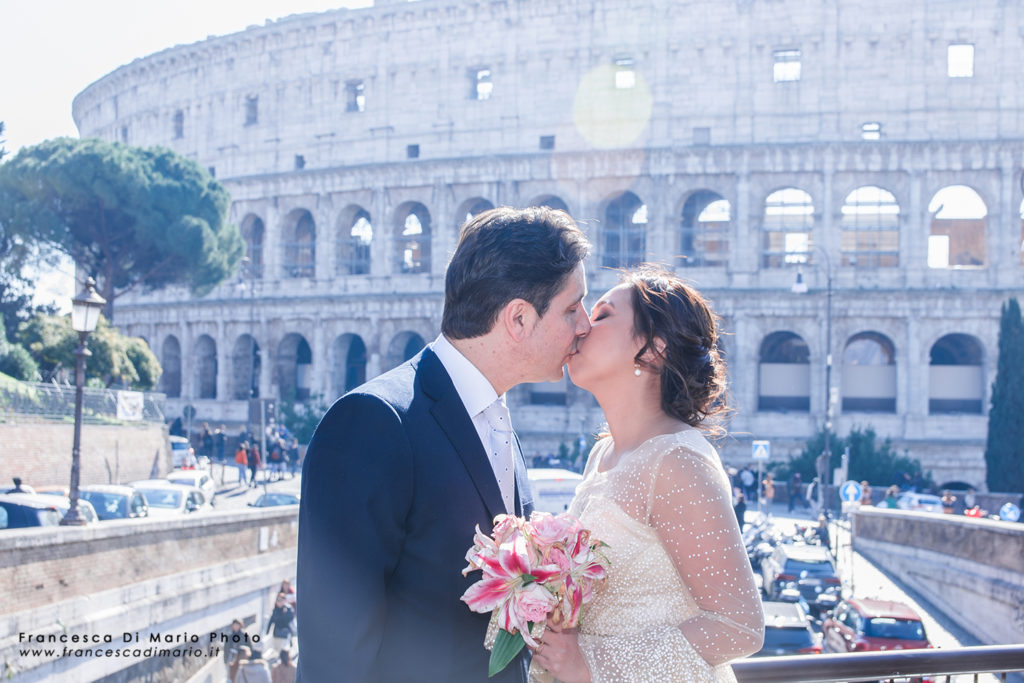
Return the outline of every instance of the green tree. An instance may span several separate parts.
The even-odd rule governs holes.
[[[153,390],[161,372],[159,364],[155,356],[142,339],[127,337],[111,326],[101,317],[96,329],[87,339],[87,347],[91,353],[86,364],[86,382],[109,387],[114,384],[121,384],[139,390]],[[75,364],[75,351],[78,345],[79,336],[71,327],[70,316],[37,315],[19,328],[19,336],[41,369],[44,377],[52,377],[62,372],[72,372]]]
[[[913,473],[922,471],[919,460],[898,453],[892,446],[891,439],[886,438],[879,444],[875,430],[869,427],[854,427],[846,437],[840,437],[833,432],[830,436],[830,446],[832,450],[829,472],[841,466],[843,452],[850,447],[848,478],[860,481],[867,480],[871,485],[886,486],[899,482],[903,472]],[[824,451],[825,431],[821,430],[809,440],[800,455],[772,467],[777,479],[781,481],[787,480],[796,472],[800,472],[804,482],[809,482],[817,476],[816,459]],[[924,473],[923,478],[926,487],[933,486],[930,473]],[[830,482],[836,486],[843,482]]]
[[[1024,323],[1017,298],[1011,298],[1002,306],[998,344],[998,361],[996,378],[993,384],[985,456],[987,471],[987,485],[991,491],[1024,491]]]
[[[38,381],[40,377],[39,367],[26,349],[10,341],[7,336],[3,322],[3,314],[0,312],[0,372],[21,381]]]
[[[195,295],[204,295],[235,270],[245,247],[237,227],[226,222],[230,198],[226,190],[196,163],[163,148],[139,148],[92,139],[57,138],[20,151],[0,169],[0,224],[13,234],[30,235],[67,253],[83,271],[97,279],[99,291],[108,303],[104,314],[112,321],[115,298],[137,287],[150,291],[177,284],[188,286]]]
[[[2,160],[7,153],[4,145],[6,141],[3,137],[4,132],[5,128],[5,123],[2,121],[0,121],[0,160]]]
[[[278,405],[282,424],[290,431],[300,444],[308,444],[320,420],[329,407],[321,397],[315,397],[307,402],[295,401],[294,392],[281,400]]]

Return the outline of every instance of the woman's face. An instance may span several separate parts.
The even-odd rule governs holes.
[[[569,359],[568,367],[571,380],[578,386],[596,393],[611,383],[636,381],[634,373],[634,357],[643,345],[642,340],[634,336],[634,311],[632,305],[632,293],[629,285],[622,284],[615,287],[602,296],[592,309],[590,317],[591,329],[589,334],[578,343],[578,353]]]

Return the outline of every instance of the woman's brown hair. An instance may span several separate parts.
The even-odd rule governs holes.
[[[726,367],[718,346],[719,334],[718,319],[702,295],[676,275],[657,266],[645,264],[622,275],[622,282],[630,286],[634,314],[634,335],[644,343],[633,360],[639,365],[659,374],[661,383],[661,407],[667,414],[695,427],[702,424],[707,418],[725,412]]]

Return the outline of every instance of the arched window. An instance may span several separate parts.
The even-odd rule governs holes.
[[[683,207],[681,224],[679,261],[681,266],[723,266],[727,263],[731,214],[731,204],[717,193],[707,190],[699,190],[689,197]]]
[[[354,275],[369,274],[371,267],[371,247],[373,232],[370,214],[360,206],[349,206],[341,215],[338,234],[336,271],[337,275]]]
[[[396,335],[391,341],[388,348],[387,359],[387,364],[389,369],[397,366],[414,356],[425,347],[426,343],[421,336],[414,332],[408,331],[403,331]]]
[[[850,411],[896,413],[896,371],[894,346],[889,338],[876,332],[862,332],[851,337],[848,341],[843,354],[842,389],[842,407],[844,412]]]
[[[847,196],[841,211],[841,251],[842,265],[863,268],[894,267],[899,266],[899,230],[900,208],[894,196],[889,192],[876,186],[864,186],[856,189]]]
[[[312,356],[309,344],[301,334],[291,333],[285,336],[279,344],[277,357],[276,368],[280,400],[307,401],[310,397],[310,388]]]
[[[242,334],[236,340],[232,354],[232,382],[231,397],[235,400],[246,400],[259,397],[259,377],[261,364],[260,349],[254,338],[248,334]]]
[[[430,215],[425,206],[414,201],[401,205],[396,212],[395,267],[397,273],[429,273],[431,269],[431,226]]]
[[[366,381],[366,374],[367,352],[366,347],[360,336],[353,334],[345,334],[336,338],[332,346],[332,387],[336,396],[340,396],[362,384]]]
[[[930,352],[930,365],[929,412],[933,414],[958,413],[981,414],[984,395],[983,360],[983,346],[974,336],[956,333],[944,336],[933,345]]]
[[[495,208],[492,203],[485,199],[477,197],[465,201],[457,210],[455,215],[456,223],[456,232],[460,231],[463,225],[482,212]]]
[[[642,263],[645,259],[648,218],[647,206],[637,196],[630,192],[625,192],[610,202],[606,210],[605,217],[602,262],[603,266],[613,268],[629,267]]]
[[[297,210],[290,215],[292,226],[285,234],[291,237],[285,244],[284,275],[289,278],[311,278],[315,276],[315,222],[309,211],[303,210]]]
[[[789,187],[772,192],[765,200],[764,219],[763,225],[764,239],[762,266],[766,268],[780,268],[792,264],[806,263],[811,246],[811,236],[814,219],[814,210],[813,201],[808,193],[800,189]]]
[[[217,367],[216,344],[212,337],[204,334],[197,339],[194,352],[197,399],[217,399]]]
[[[759,369],[759,388],[758,409],[762,411],[797,411],[808,412],[810,404],[810,380],[809,349],[805,341],[797,335],[791,332],[782,331],[770,334],[763,340],[760,348]]]
[[[554,195],[547,195],[536,198],[528,205],[533,206],[543,206],[554,209],[563,211],[569,213],[568,205],[559,197]]]
[[[242,221],[242,235],[246,245],[246,256],[248,260],[243,268],[242,275],[245,279],[258,279],[263,277],[263,246],[265,231],[264,221],[259,217],[251,214]]]
[[[976,191],[966,186],[959,185],[945,187],[937,192],[929,204],[928,210],[932,217],[928,246],[927,262],[930,268],[976,268],[986,266],[986,225],[987,207]]]
[[[161,360],[162,372],[159,383],[160,391],[170,398],[180,398],[181,394],[181,348],[178,340],[174,335],[170,335],[163,340],[160,359]]]

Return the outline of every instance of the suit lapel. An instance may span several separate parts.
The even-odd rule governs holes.
[[[420,386],[435,402],[430,411],[450,441],[470,476],[492,519],[506,512],[500,490],[480,438],[450,377],[437,356],[428,347],[423,352],[419,361]]]
[[[516,514],[528,518],[533,509],[532,492],[529,485],[527,468],[524,455],[517,435],[515,435],[516,455],[514,463],[515,481],[515,494]]]

